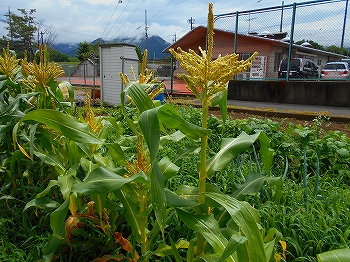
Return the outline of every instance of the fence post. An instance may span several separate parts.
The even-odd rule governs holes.
[[[346,24],[347,14],[348,4],[348,0],[346,0],[346,4],[344,16],[344,20],[342,33],[341,46],[341,50],[343,47],[344,41],[344,37]]]
[[[238,26],[238,14],[239,14],[237,10],[236,13],[236,23],[235,27],[234,42],[234,53],[237,53],[237,42]]]
[[[290,40],[288,54],[287,72],[286,78],[287,82],[289,79],[290,65],[291,61],[291,57],[294,38],[294,27],[295,23],[296,7],[296,3],[294,3],[293,6],[293,11],[292,18],[291,29]]]

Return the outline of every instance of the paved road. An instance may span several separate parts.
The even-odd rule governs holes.
[[[337,119],[344,121],[348,121],[350,124],[350,107],[339,107],[325,106],[311,105],[289,104],[273,103],[265,102],[247,101],[229,100],[227,104],[234,106],[241,107],[253,110],[264,109],[270,111],[271,115],[275,112],[282,112],[286,114],[292,115],[297,113],[301,113],[301,114],[314,116],[321,115],[327,115],[331,116],[334,120]]]

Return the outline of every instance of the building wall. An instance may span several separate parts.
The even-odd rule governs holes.
[[[113,44],[100,45],[100,69],[101,77],[100,75],[101,87],[101,99],[105,104],[110,105],[115,105],[121,103],[120,95],[124,87],[120,78],[119,74],[121,72],[128,75],[130,79],[134,79],[131,72],[130,66],[132,66],[136,75],[138,75],[138,58],[135,50],[135,46],[131,45]]]
[[[251,80],[247,81],[241,81],[233,80],[229,82],[228,91],[228,99],[233,100],[253,101],[266,102],[294,104],[313,105],[327,106],[350,107],[350,81],[275,81],[255,81]]]

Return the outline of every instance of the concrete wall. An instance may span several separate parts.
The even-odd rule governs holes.
[[[259,81],[249,80],[247,81],[231,80],[228,87],[228,99],[233,100],[254,101],[280,103],[302,104],[311,105],[329,106],[346,107],[350,107],[350,81],[282,81],[275,80],[273,81]]]

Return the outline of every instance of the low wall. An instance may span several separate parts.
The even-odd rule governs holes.
[[[228,87],[228,99],[233,100],[268,102],[279,103],[293,104],[316,105],[325,106],[350,107],[350,81],[280,81],[276,80],[266,81],[257,81],[251,80],[247,81],[231,80]]]

